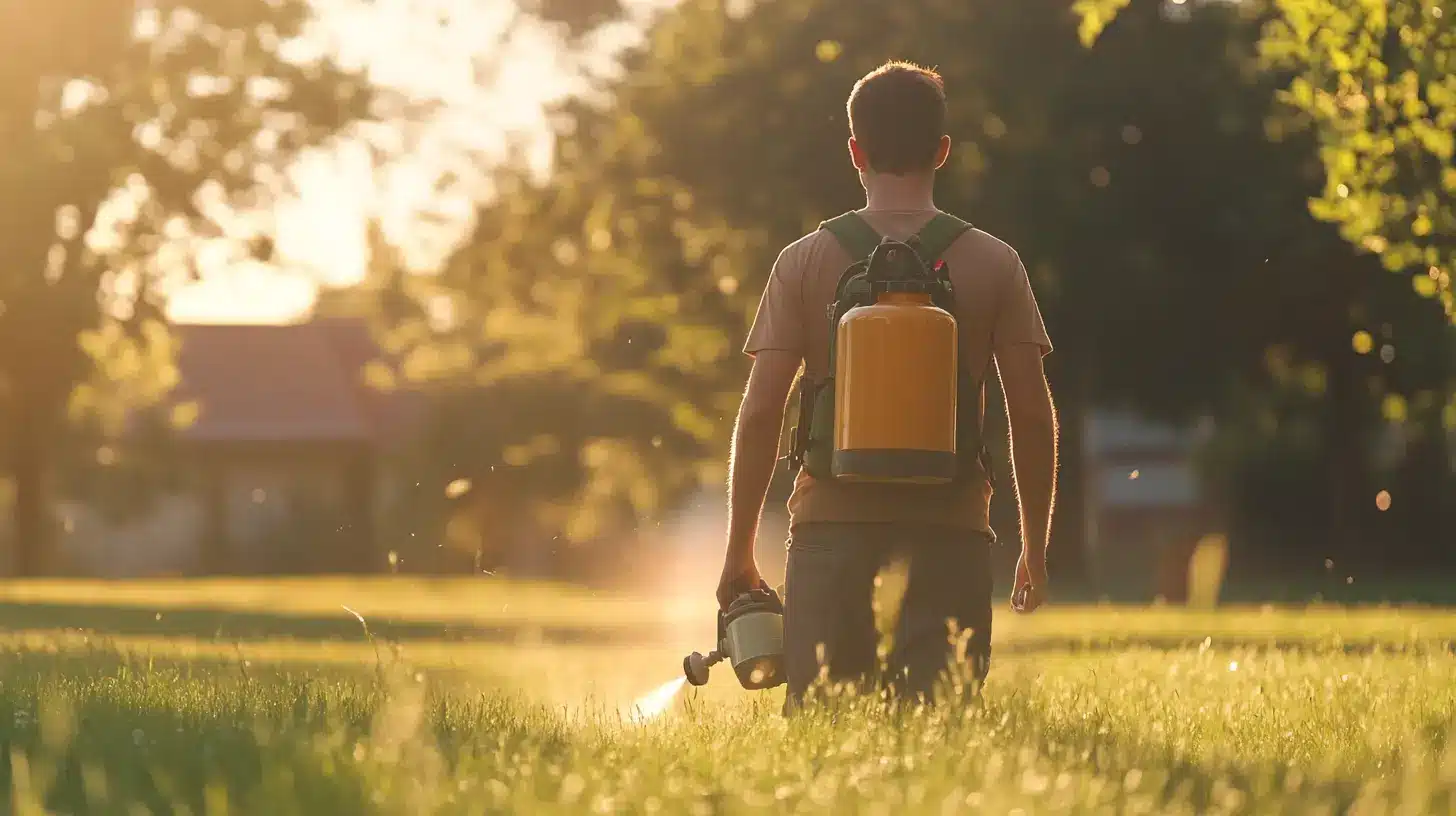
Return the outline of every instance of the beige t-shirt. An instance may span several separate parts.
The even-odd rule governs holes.
[[[1023,264],[1012,247],[981,230],[971,229],[961,235],[945,254],[955,294],[960,360],[983,383],[995,351],[1026,343],[1039,345],[1045,355],[1052,348]],[[804,361],[804,377],[823,379],[828,369],[829,318],[826,313],[841,274],[853,261],[829,232],[820,229],[792,243],[781,252],[770,275],[743,351],[750,355],[769,349],[798,353]],[[936,523],[989,532],[990,478],[982,472],[958,484],[931,486],[854,484],[816,480],[801,469],[788,504],[791,525],[819,521]],[[937,213],[933,210],[859,210],[860,215],[883,236],[903,241],[916,233]]]

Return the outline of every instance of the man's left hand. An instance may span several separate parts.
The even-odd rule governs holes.
[[[1034,555],[1024,548],[1017,564],[1011,599],[1011,605],[1014,611],[1024,614],[1030,614],[1048,601],[1048,578],[1045,557]]]

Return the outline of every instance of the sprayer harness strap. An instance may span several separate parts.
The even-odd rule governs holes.
[[[849,255],[853,261],[858,261],[869,257],[882,240],[882,236],[875,230],[856,212],[847,212],[820,224],[821,228],[830,232]]]
[[[932,265],[942,257],[962,234],[971,228],[971,224],[947,213],[937,213],[915,236],[924,261]]]
[[[883,237],[867,222],[859,212],[851,211],[821,223],[820,228],[831,233],[854,261],[869,258]],[[960,236],[971,228],[971,224],[946,213],[936,213],[911,240],[916,244],[923,260],[932,265],[943,256]]]

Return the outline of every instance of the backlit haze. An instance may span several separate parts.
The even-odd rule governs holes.
[[[403,249],[412,265],[426,268],[438,262],[467,229],[473,201],[489,195],[480,168],[503,159],[512,144],[518,145],[533,168],[544,172],[550,161],[551,140],[543,106],[585,88],[580,73],[610,71],[613,56],[634,39],[636,26],[617,26],[591,41],[585,54],[568,54],[555,31],[519,18],[509,0],[319,0],[318,42],[353,65],[366,65],[375,83],[408,91],[413,97],[447,102],[429,122],[413,125],[404,139],[387,132],[399,156],[379,166],[357,139],[304,157],[293,170],[297,194],[275,211],[278,265],[200,257],[201,279],[174,291],[167,310],[179,322],[234,323],[288,322],[307,316],[319,284],[345,285],[358,281],[367,263],[366,236],[368,220],[376,217],[390,241]],[[450,169],[463,179],[451,189],[440,193],[435,181]],[[664,4],[664,0],[638,0],[630,5],[642,13]],[[427,212],[444,226],[420,225],[417,217]]]

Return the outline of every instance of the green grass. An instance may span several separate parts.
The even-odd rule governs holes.
[[[1456,719],[1456,614],[1417,609],[1241,609],[1219,612],[1113,608],[1050,609],[1029,618],[998,616],[993,675],[980,704],[887,712],[873,700],[845,699],[821,713],[785,722],[778,714],[782,691],[745,693],[720,666],[708,688],[682,693],[662,715],[642,723],[630,718],[632,699],[676,676],[683,652],[708,647],[712,616],[688,603],[655,613],[649,600],[489,582],[340,581],[317,583],[236,581],[210,584],[12,585],[0,593],[0,754],[6,813],[113,813],[908,813],[1169,813],[1272,812],[1439,813],[1456,808],[1456,751],[1447,748]],[[603,619],[623,609],[634,627]],[[342,606],[363,613],[372,637],[363,628]]]

